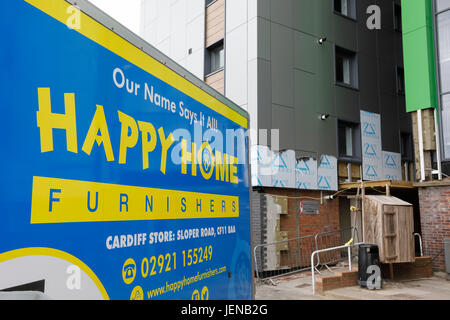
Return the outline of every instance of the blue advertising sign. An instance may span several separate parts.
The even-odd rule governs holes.
[[[247,115],[214,97],[64,0],[21,0],[5,3],[0,21],[3,46],[0,52],[2,109],[0,129],[3,139],[1,167],[0,280],[0,290],[39,290],[54,299],[249,299],[253,298],[250,241],[250,220]]]

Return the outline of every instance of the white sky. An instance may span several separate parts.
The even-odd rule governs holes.
[[[139,35],[140,31],[140,14],[141,0],[88,0],[93,4],[126,27],[135,33]]]

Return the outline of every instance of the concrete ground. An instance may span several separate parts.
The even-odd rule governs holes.
[[[370,290],[356,286],[326,291],[325,296],[312,294],[311,275],[307,272],[302,272],[294,275],[262,282],[257,281],[255,299],[258,300],[450,300],[450,282],[446,274],[436,274],[431,278],[394,282],[383,280],[383,285],[381,290]]]

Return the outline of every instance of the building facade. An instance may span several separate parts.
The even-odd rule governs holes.
[[[355,225],[350,213],[351,200],[347,198],[347,189],[356,194],[358,188],[348,183],[364,180],[377,181],[410,181],[414,179],[414,166],[413,129],[411,115],[406,111],[403,54],[401,0],[180,0],[176,1],[156,0],[144,0],[143,4],[141,34],[145,39],[224,95],[248,111],[250,115],[254,201],[253,224],[256,230],[255,243],[265,243],[347,228]],[[286,248],[278,250],[271,264],[282,268]],[[418,197],[412,191],[411,202]],[[352,234],[346,233],[344,244]],[[307,206],[313,207],[312,211],[303,210]]]
[[[450,62],[450,0],[419,0],[417,1],[402,1],[403,11],[403,31],[405,66],[406,105],[408,112],[412,114],[415,150],[416,176],[418,181],[415,185],[419,191],[421,224],[425,255],[436,257],[433,266],[435,270],[445,271],[443,247],[444,240],[450,238],[450,181],[448,177],[450,173]]]

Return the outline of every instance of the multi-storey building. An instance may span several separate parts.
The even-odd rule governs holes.
[[[406,106],[413,119],[416,171],[416,175],[419,182],[414,185],[419,189],[420,209],[420,216],[425,254],[436,257],[433,267],[438,270],[444,270],[445,266],[443,248],[445,239],[450,239],[450,181],[448,177],[450,173],[450,64],[450,0],[423,0],[411,1],[403,0],[403,32],[405,67]]]
[[[144,0],[142,4],[141,34],[146,40],[249,112],[252,132],[254,205],[253,210],[255,244],[345,228],[354,224],[350,214],[351,199],[346,198],[350,190],[354,195],[361,184],[351,182],[372,181],[364,192],[384,192],[384,186],[389,183],[392,194],[399,195],[396,188],[402,188],[401,198],[417,204],[417,195],[410,182],[414,177],[414,153],[411,115],[406,112],[404,74],[402,47],[402,21],[400,0],[179,0]],[[274,254],[274,266],[284,264],[282,251]],[[419,213],[415,212],[418,231],[420,227]],[[349,233],[341,237],[352,237]]]

